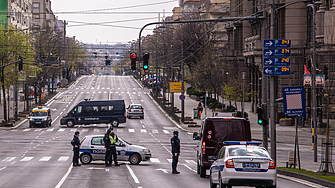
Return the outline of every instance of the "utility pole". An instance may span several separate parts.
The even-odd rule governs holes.
[[[181,64],[181,72],[182,76],[181,74],[182,82],[182,87],[181,91],[184,96],[185,91],[184,90],[185,85],[184,87],[184,68],[183,53],[183,42],[181,42],[181,61],[182,59]],[[181,100],[181,122],[184,123],[184,100]]]
[[[171,79],[172,83],[174,81],[173,78],[174,77],[173,74],[173,45],[171,45]],[[171,92],[171,112],[174,113],[174,92]]]
[[[271,158],[276,162],[277,162],[276,157],[276,132],[275,113],[274,107],[275,97],[275,76],[270,76],[270,118],[271,136]],[[271,25],[270,26],[270,39],[274,39],[274,23],[275,5],[274,6],[275,1],[273,0],[271,0],[271,12],[272,12],[270,20]]]

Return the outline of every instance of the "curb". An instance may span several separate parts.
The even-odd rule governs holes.
[[[335,187],[335,182],[333,182],[325,180],[311,176],[306,175],[293,172],[282,170],[277,169],[277,174],[279,174],[287,176],[293,177],[307,181],[320,185],[328,187]]]

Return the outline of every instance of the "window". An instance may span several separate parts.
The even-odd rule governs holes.
[[[103,138],[104,137],[93,137],[91,141],[91,144],[94,145],[104,145]]]
[[[33,3],[33,9],[39,9],[40,6],[39,5],[41,4],[37,3]]]
[[[229,155],[232,156],[244,156],[261,157],[268,157],[268,155],[266,151],[259,148],[245,147],[247,148],[237,148],[231,147],[233,148],[229,148]]]
[[[73,113],[75,114],[83,112],[82,111],[82,106],[77,106],[77,107],[73,109]]]
[[[220,151],[218,155],[219,160],[220,159],[223,159],[225,154],[225,149],[227,148],[223,147]]]
[[[33,14],[33,20],[39,20],[40,18],[39,14]]]
[[[132,104],[131,109],[142,109],[142,106],[138,105],[133,105]]]

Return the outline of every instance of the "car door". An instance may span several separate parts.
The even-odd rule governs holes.
[[[217,181],[219,181],[220,174],[221,173],[219,172],[223,170],[225,163],[224,165],[225,149],[226,151],[225,147],[222,147],[220,151],[218,153],[216,157],[217,158],[213,163],[211,168],[211,172],[212,180]]]
[[[127,161],[129,157],[128,155],[127,157],[128,152],[127,154],[127,148],[128,148],[126,143],[119,139],[118,140],[117,144],[116,142],[117,158],[119,162],[119,160],[122,161]]]
[[[91,152],[91,154],[93,158],[93,160],[104,160],[105,158],[105,149],[104,145],[103,136],[95,136],[97,137],[92,137],[90,146]]]

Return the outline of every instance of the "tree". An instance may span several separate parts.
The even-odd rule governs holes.
[[[17,87],[18,69],[15,64],[10,64],[19,60],[19,57],[22,57],[24,63],[23,68],[28,76],[30,70],[36,70],[37,68],[32,66],[35,55],[35,52],[32,46],[32,41],[29,36],[24,33],[24,31],[20,31],[15,28],[11,26],[6,26],[0,25],[0,63],[2,67],[1,70],[0,80],[1,84],[3,97],[4,101],[4,119],[7,123],[8,118],[7,117],[7,112],[6,107],[7,109],[6,96],[6,88],[8,92],[11,84]]]

